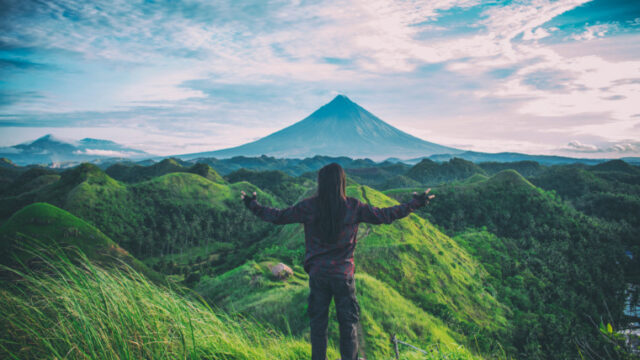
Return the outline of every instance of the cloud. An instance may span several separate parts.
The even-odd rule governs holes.
[[[630,154],[640,154],[640,142],[631,140],[614,143],[607,143],[600,146],[589,144],[584,144],[576,140],[572,140],[561,150],[565,150],[573,152],[590,153],[607,153]]]
[[[19,59],[14,59],[0,58],[0,71],[30,70],[54,70],[58,67],[48,64],[46,64]]]
[[[81,150],[77,150],[72,153],[79,155],[93,155],[97,156],[116,157],[122,157],[126,158],[136,156],[140,156],[140,153],[137,152],[123,151],[107,150],[97,149],[85,149]]]
[[[579,41],[584,40],[592,40],[599,37],[604,37],[610,30],[614,25],[610,24],[601,24],[597,25],[587,26],[583,33],[571,35],[571,39]]]
[[[584,144],[576,140],[569,142],[566,147],[566,150],[581,152],[598,152],[599,148],[598,147],[594,145]]]
[[[39,104],[46,101],[46,95],[38,91],[30,91],[0,90],[0,108],[9,106],[10,105],[19,105],[23,106],[26,104]]]
[[[571,139],[596,134],[616,142],[639,134],[632,119],[640,92],[637,36],[618,41],[617,52],[601,45],[626,28],[634,28],[638,19],[615,18],[619,25],[594,22],[554,23],[554,19],[588,13],[595,0],[528,0],[509,2],[484,2],[477,0],[405,1],[371,0],[304,2],[294,1],[190,2],[68,1],[31,2],[6,0],[5,14],[0,21],[0,48],[11,60],[0,67],[0,75],[8,80],[0,95],[0,126],[48,126],[131,130],[150,142],[140,147],[163,153],[200,143],[210,143],[208,150],[237,144],[262,136],[303,118],[337,92],[352,94],[387,121],[423,133],[427,129],[450,142],[467,143],[474,138],[488,152],[492,145],[508,151],[508,146],[540,152],[544,147],[557,148]],[[533,133],[546,136],[542,141],[532,140]],[[51,65],[50,71],[40,71],[39,64]],[[614,52],[625,55],[617,58],[607,56]]]
[[[23,152],[23,149],[19,148],[11,147],[0,147],[0,154],[18,154]]]
[[[523,36],[523,40],[537,40],[550,36],[551,34],[550,32],[541,27],[538,28],[534,30],[535,31],[529,30],[525,31]]]

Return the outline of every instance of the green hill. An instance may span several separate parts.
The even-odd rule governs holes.
[[[239,169],[225,176],[226,180],[231,183],[246,181],[255,185],[261,189],[267,191],[283,200],[286,203],[292,203],[304,193],[311,185],[311,181],[298,177],[294,177],[278,170],[272,170],[260,171],[244,169]]]
[[[589,169],[593,171],[606,172],[612,172],[610,171],[627,173],[629,174],[640,175],[640,170],[637,166],[633,166],[626,162],[622,160],[611,160],[593,166]]]
[[[17,195],[37,190],[46,185],[56,182],[60,179],[60,175],[54,171],[46,168],[37,167],[33,167],[20,174],[17,178],[12,181],[3,194],[5,196]]]
[[[226,182],[223,177],[219,174],[210,166],[206,164],[200,163],[196,163],[188,169],[188,172],[196,174],[201,176],[213,182],[222,184]]]
[[[485,174],[485,171],[480,167],[469,161],[458,158],[453,158],[447,162],[438,163],[429,159],[422,160],[407,171],[404,175],[424,185],[433,185],[456,180],[463,180],[476,173]]]
[[[625,221],[636,229],[640,231],[640,173],[637,168],[617,159],[591,167],[561,166],[554,166],[538,176],[531,178],[532,182],[538,186],[547,190],[552,190],[572,204],[577,209],[589,215],[615,222]]]
[[[34,239],[48,245],[54,243],[61,247],[74,246],[80,249],[88,258],[101,264],[116,264],[123,262],[156,282],[163,282],[163,277],[136,259],[97,229],[83,220],[65,211],[47,203],[36,203],[27,206],[14,214],[7,222],[0,227],[0,243],[3,249],[0,255],[0,263],[4,265],[13,265],[18,260],[13,257],[17,255],[20,262],[28,262],[32,256],[24,247],[37,247],[40,245]]]
[[[204,278],[195,289],[210,303],[216,304],[229,311],[240,313],[273,326],[278,330],[298,336],[308,337],[308,318],[306,314],[307,299],[309,292],[306,276],[300,267],[296,267],[294,275],[286,281],[276,280],[267,267],[276,261],[265,261],[258,263],[252,260],[242,266],[220,276],[212,278]],[[477,358],[460,344],[464,341],[464,336],[451,330],[443,321],[420,308],[388,285],[364,273],[358,273],[356,278],[357,294],[361,310],[361,346],[369,359],[391,358],[395,355],[389,341],[390,334],[395,334],[403,340],[426,347],[438,344],[444,349],[457,349],[456,354],[462,358]],[[338,344],[338,327],[336,321],[331,321],[329,331],[331,343]],[[335,311],[332,306],[330,310],[330,318],[335,319]],[[407,356],[407,351],[402,351],[403,356]]]
[[[258,359],[296,360],[310,357],[310,347],[306,340],[284,335],[258,323],[228,316],[211,308],[197,299],[180,294],[148,282],[145,276],[130,268],[105,268],[84,256],[82,252],[76,253],[77,261],[71,262],[62,253],[38,252],[33,254],[47,259],[46,271],[38,272],[15,266],[17,280],[10,282],[0,280],[0,300],[3,309],[0,330],[0,358],[7,359],[225,359],[249,360]],[[331,347],[328,354],[332,359],[337,357],[335,349]],[[52,210],[45,206],[38,206],[39,210]]]
[[[488,179],[489,177],[485,175],[479,174],[475,174],[464,180],[463,179],[463,183],[467,184],[471,184],[484,181]]]
[[[219,183],[225,183],[224,179],[210,166],[203,163],[191,164],[178,159],[170,158],[148,166],[144,166],[136,164],[126,163],[117,163],[108,167],[105,171],[109,176],[117,180],[128,183],[136,183],[171,173],[182,172],[187,172],[197,174],[211,181]]]
[[[535,161],[525,160],[526,161],[503,162],[481,162],[476,164],[484,170],[490,175],[493,175],[501,171],[511,169],[516,171],[521,174],[525,177],[535,176],[545,171],[546,167]]]
[[[476,255],[491,276],[496,298],[511,310],[507,314],[512,330],[507,341],[515,347],[511,352],[527,357],[569,358],[575,356],[576,346],[565,339],[570,332],[588,340],[594,352],[605,353],[606,343],[589,319],[608,318],[610,322],[623,323],[623,310],[625,282],[624,270],[631,260],[624,255],[621,229],[586,216],[561,201],[554,195],[536,187],[513,170],[505,170],[484,181],[441,185],[432,191],[436,196],[430,205],[417,212],[442,228],[471,253]],[[386,193],[400,199],[407,199],[411,193],[395,190]]]
[[[402,175],[398,175],[393,177],[389,179],[380,186],[378,188],[382,190],[400,188],[410,188],[419,187],[421,184],[417,181],[406,176]]]
[[[390,298],[383,301],[382,296],[362,291],[363,303],[369,304],[365,311],[367,318],[363,325],[367,340],[382,358],[392,355],[382,351],[390,335],[395,332],[401,336],[423,346],[435,343],[461,344],[487,352],[497,351],[500,334],[508,331],[505,316],[506,309],[487,291],[484,280],[487,274],[481,266],[451,239],[437,230],[425,220],[415,215],[411,215],[390,225],[378,225],[360,224],[359,244],[355,254],[358,280],[364,283],[363,288],[378,288],[382,294],[389,294]],[[253,256],[253,262],[216,278],[204,277],[196,287],[209,301],[223,305],[225,309],[239,311],[264,319],[284,330],[303,331],[308,324],[300,319],[307,293],[306,277],[302,272],[301,262],[304,254],[304,237],[302,225],[294,224],[281,227],[258,245],[261,250]],[[396,201],[369,187],[352,185],[347,188],[348,195],[381,207],[396,205]],[[264,264],[280,261],[292,265],[296,273],[293,282],[284,283],[271,280]],[[388,318],[387,301],[394,304],[411,304],[395,317]],[[403,325],[409,318],[423,319],[413,325]],[[396,305],[396,310],[406,305]],[[476,340],[472,345],[470,335]]]
[[[0,198],[1,214],[6,218],[19,209],[34,202],[47,202],[62,208],[96,226],[112,239],[118,239],[119,244],[140,259],[184,252],[188,249],[200,247],[202,256],[215,255],[215,260],[208,262],[206,267],[201,266],[203,272],[212,273],[229,270],[245,261],[248,253],[257,250],[252,246],[267,235],[274,228],[267,223],[243,221],[250,215],[245,214],[240,200],[240,191],[252,192],[256,190],[267,205],[282,206],[280,200],[247,182],[238,182],[233,184],[215,182],[196,174],[181,172],[171,173],[133,184],[127,184],[116,181],[94,165],[85,164],[63,172],[59,180],[29,193]],[[167,264],[171,269],[156,269],[181,276],[187,269]]]
[[[406,171],[411,167],[403,163],[382,163],[374,167],[352,168],[345,169],[346,173],[355,181],[360,184],[365,184],[372,187],[381,188],[388,182],[406,173]]]

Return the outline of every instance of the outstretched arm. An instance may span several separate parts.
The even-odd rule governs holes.
[[[292,206],[285,209],[280,209],[263,206],[257,202],[257,193],[253,191],[253,196],[249,196],[243,191],[241,191],[241,197],[245,204],[245,205],[250,211],[263,220],[269,222],[276,224],[280,224],[301,223],[305,221],[307,212],[305,210],[302,201]]]
[[[415,191],[413,194],[413,198],[409,201],[405,203],[391,207],[381,208],[366,204],[360,202],[357,212],[357,221],[374,224],[390,224],[395,220],[405,217],[418,208],[427,204],[436,195],[428,195],[430,189],[428,189],[423,193],[418,195]]]

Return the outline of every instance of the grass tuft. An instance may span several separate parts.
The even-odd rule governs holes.
[[[310,347],[306,341],[289,337],[256,323],[214,311],[203,302],[180,295],[170,289],[158,287],[125,263],[117,268],[104,269],[94,264],[77,248],[73,257],[68,256],[70,250],[50,247],[25,249],[36,257],[41,264],[37,271],[27,268],[1,266],[2,273],[11,273],[10,280],[1,280],[0,301],[3,305],[0,324],[0,358],[25,359],[57,358],[62,359],[300,359],[310,357]]]

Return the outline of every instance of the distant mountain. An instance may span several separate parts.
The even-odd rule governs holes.
[[[197,174],[215,183],[224,184],[225,180],[210,166],[202,163],[192,164],[183,162],[175,159],[169,158],[148,166],[144,166],[137,164],[117,163],[110,166],[105,170],[106,174],[117,180],[129,183],[133,183],[151,179],[153,178],[171,173],[181,172]]]
[[[489,153],[470,151],[444,154],[437,154],[426,157],[434,161],[441,162],[447,161],[453,158],[459,158],[477,163],[486,162],[507,162],[534,161],[544,165],[566,164],[573,163],[579,163],[593,165],[607,161],[610,159],[600,159],[578,158],[550,155],[532,155],[520,153],[509,152],[493,153]],[[421,161],[424,157],[405,160],[404,163],[415,164]],[[625,158],[633,160],[635,158]]]
[[[312,157],[316,155],[343,156],[381,160],[393,157],[405,159],[414,157],[445,153],[458,153],[463,151],[423,140],[402,131],[388,124],[343,95],[338,95],[329,103],[323,106],[306,118],[292,125],[253,142],[231,148],[208,152],[182,155],[177,157],[188,159],[207,157],[226,158],[237,156],[253,156],[268,155],[277,157],[294,158]]]
[[[57,138],[50,134],[33,141],[8,147],[4,147],[0,148],[0,158],[5,158],[18,165],[37,164],[48,164],[54,167],[61,166],[66,163],[70,163],[74,164],[80,162],[93,161],[97,159],[119,158],[134,159],[140,159],[151,155],[143,151],[125,147],[112,141],[106,140],[87,138],[77,141],[68,141]]]
[[[472,162],[458,158],[454,158],[446,162],[438,163],[429,159],[424,159],[406,172],[405,176],[418,182],[425,185],[434,185],[455,180],[463,180],[477,173],[486,175],[485,171],[477,165]]]

